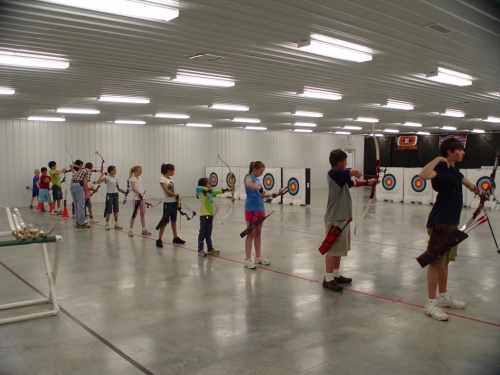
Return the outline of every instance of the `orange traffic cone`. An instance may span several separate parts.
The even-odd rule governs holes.
[[[39,202],[36,209],[39,210],[43,208],[43,203]]]
[[[68,211],[66,205],[64,205],[63,212],[61,216],[61,217],[68,218],[69,216]]]

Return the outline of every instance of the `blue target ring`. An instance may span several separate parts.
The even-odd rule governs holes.
[[[384,189],[389,191],[394,189],[396,185],[396,180],[395,176],[391,174],[387,174],[383,179],[382,181],[382,185]]]
[[[299,192],[300,188],[298,180],[295,178],[293,177],[288,180],[287,188],[288,186],[288,193],[292,196],[296,196]]]
[[[218,176],[216,172],[212,172],[209,177],[210,186],[215,187],[218,185]]]
[[[485,176],[484,176],[480,178],[479,178],[476,183],[476,186],[480,191],[482,193],[489,191],[491,187],[491,182],[489,177]]]
[[[269,173],[268,173],[264,176],[263,181],[263,185],[266,190],[272,190],[275,184],[275,180],[273,175]]]
[[[415,192],[419,193],[423,192],[426,188],[426,181],[422,179],[417,175],[415,175],[412,179],[411,184],[412,188]]]
[[[226,183],[228,187],[232,187],[235,186],[236,182],[236,175],[235,177],[234,173],[229,172],[226,176]]]

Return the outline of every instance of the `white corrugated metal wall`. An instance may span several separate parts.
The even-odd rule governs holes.
[[[102,163],[94,151],[99,151],[105,159],[105,167],[116,164],[121,184],[125,187],[128,169],[135,164],[143,166],[144,185],[148,193],[161,197],[158,181],[161,163],[173,163],[176,167],[176,189],[181,195],[192,196],[198,179],[204,175],[206,165],[215,165],[218,153],[230,166],[247,166],[251,160],[262,160],[268,167],[311,167],[311,185],[313,189],[326,187],[325,173],[329,168],[328,155],[331,150],[337,148],[356,149],[355,167],[362,168],[364,137],[356,135],[350,143],[347,137],[324,133],[301,134],[284,131],[251,131],[240,129],[206,129],[156,125],[138,126],[107,123],[69,123],[21,121],[0,121],[0,175],[3,181],[0,191],[0,206],[27,206],[31,195],[25,186],[31,186],[34,169],[46,166],[50,160],[56,160],[60,169],[70,162],[70,156],[65,149],[66,145],[73,157],[92,162],[97,170]],[[96,202],[103,201],[103,195],[97,194],[92,199]],[[99,173],[94,173],[92,179],[97,179]],[[107,190],[102,186],[102,194]]]

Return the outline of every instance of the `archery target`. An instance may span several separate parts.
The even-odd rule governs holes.
[[[411,182],[411,186],[414,191],[418,193],[419,193],[423,192],[426,189],[427,185],[426,181],[422,179],[417,175],[416,175],[412,178]]]
[[[395,176],[391,174],[387,174],[382,180],[382,185],[384,189],[389,191],[393,190],[396,186],[396,178]]]
[[[476,187],[483,193],[490,190],[491,184],[490,177],[484,176],[480,178],[479,178],[476,183]]]
[[[299,181],[294,177],[293,177],[289,179],[288,182],[287,186],[289,190],[288,192],[291,196],[295,196],[299,193],[300,189]]]
[[[216,172],[212,172],[209,177],[210,186],[215,187],[217,186],[219,181],[218,176]]]
[[[275,180],[273,175],[269,173],[268,173],[264,175],[263,180],[263,187],[267,190],[271,190],[273,189],[275,184]]]
[[[226,184],[228,187],[232,187],[236,185],[236,177],[234,173],[228,172],[226,176]]]

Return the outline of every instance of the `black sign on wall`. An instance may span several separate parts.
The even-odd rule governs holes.
[[[380,166],[387,167],[421,168],[438,156],[439,156],[439,135],[430,135],[428,136],[418,136],[418,150],[397,150],[397,136],[377,137],[380,150]],[[479,168],[483,166],[493,166],[497,150],[500,146],[500,133],[489,133],[487,134],[468,134],[464,158],[463,162],[458,165],[460,169],[469,168]],[[364,173],[368,175],[375,175],[375,160],[376,152],[373,137],[366,137],[364,147]]]

